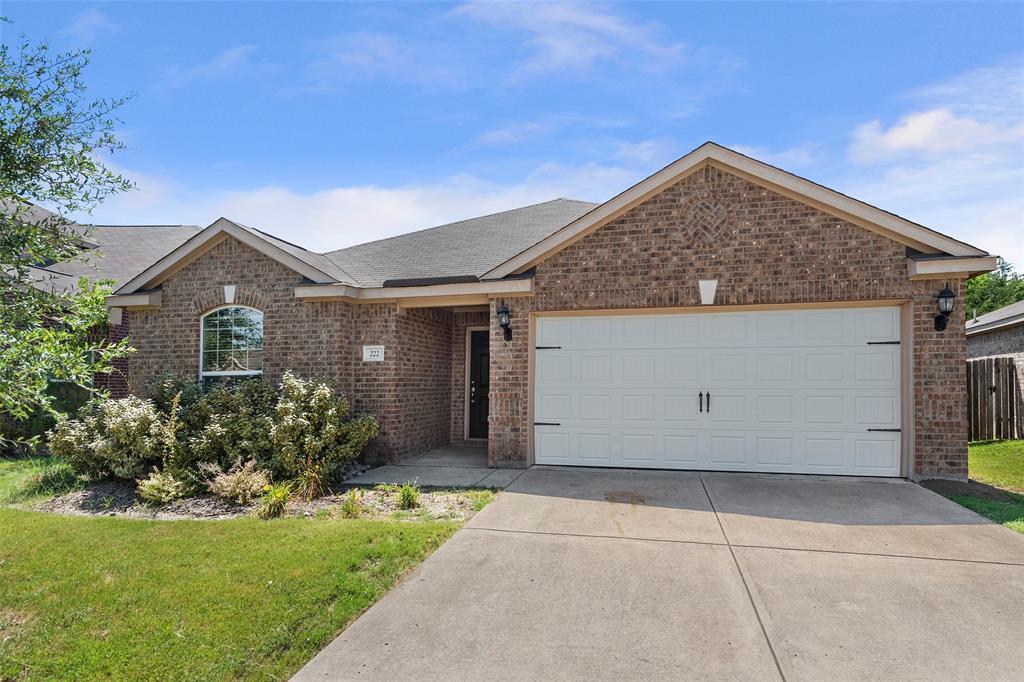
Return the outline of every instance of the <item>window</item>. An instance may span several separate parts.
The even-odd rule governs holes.
[[[262,373],[263,329],[263,314],[254,309],[238,306],[230,306],[217,309],[205,315],[201,322],[201,377],[225,377],[258,375]]]

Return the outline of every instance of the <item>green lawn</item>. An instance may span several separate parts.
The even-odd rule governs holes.
[[[976,443],[969,445],[969,478],[1007,491],[1008,501],[985,500],[967,495],[953,495],[949,497],[958,503],[1014,530],[1024,533],[1024,493],[1024,461],[1024,440],[1011,440],[1007,441]]]
[[[969,446],[969,478],[997,487],[1017,492],[1024,493],[1024,440],[1008,440],[1004,441],[980,442]]]
[[[79,680],[109,679],[164,680],[285,679],[457,529],[456,523],[292,518],[269,521],[242,519],[223,521],[148,521],[54,515],[0,507],[0,679]]]
[[[33,460],[21,459],[8,459],[0,458],[0,504],[12,501],[17,495],[26,480],[39,468],[45,465],[50,460],[46,458],[38,458]]]

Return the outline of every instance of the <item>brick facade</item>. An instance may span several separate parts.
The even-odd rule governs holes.
[[[228,238],[162,282],[162,304],[159,309],[132,311],[131,340],[138,351],[126,359],[128,380],[121,391],[144,394],[150,378],[164,372],[198,379],[200,320],[204,313],[225,304],[224,285],[236,286],[234,304],[252,307],[264,313],[264,378],[275,384],[288,368],[301,376],[329,380],[351,399],[354,409],[378,417],[382,434],[372,442],[365,455],[374,460],[393,460],[449,443],[452,439],[453,397],[459,395],[459,415],[464,402],[451,377],[457,351],[464,356],[454,337],[464,334],[466,321],[486,325],[486,313],[455,316],[450,310],[430,308],[403,310],[394,303],[355,305],[341,301],[306,302],[295,299],[294,288],[303,280],[297,273],[243,244]],[[384,345],[384,362],[362,362],[362,345]]]
[[[912,300],[914,325],[915,476],[966,476],[965,344],[962,283],[956,282],[959,305],[946,331],[939,333],[933,329],[937,293],[945,281],[910,281],[904,245],[711,166],[692,174],[536,266],[533,299],[510,299],[515,335],[512,342],[503,341],[496,323],[492,322],[491,426],[490,457],[492,464],[525,464],[528,454],[529,312],[699,306],[698,279],[718,279],[716,305],[773,304],[897,299]]]
[[[489,312],[457,313],[447,308],[401,309],[397,303],[353,304],[338,301],[313,303],[296,300],[293,290],[303,278],[289,269],[232,239],[225,240],[163,282],[160,310],[132,312],[131,337],[138,350],[128,361],[131,391],[140,392],[151,375],[163,370],[194,377],[198,374],[199,320],[203,313],[223,303],[223,285],[237,286],[236,301],[264,311],[264,369],[267,379],[277,382],[285,369],[331,380],[352,398],[355,408],[378,416],[382,429],[368,456],[392,460],[447,443],[464,444],[466,327],[481,325],[490,329],[489,458],[492,466],[526,466],[530,448],[530,323],[533,312],[687,307],[699,305],[697,279],[718,279],[717,305],[817,303],[892,300],[910,301],[912,342],[914,409],[912,429],[916,455],[913,476],[966,476],[965,323],[962,302],[944,332],[933,331],[936,297],[946,280],[910,281],[904,245],[707,165],[536,266],[533,296],[509,298],[513,339],[505,341],[495,315],[503,300],[492,300]],[[385,345],[384,362],[363,363],[362,345]],[[953,281],[960,303],[963,299],[962,281]]]

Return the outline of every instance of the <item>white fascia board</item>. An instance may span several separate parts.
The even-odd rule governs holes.
[[[155,286],[196,257],[215,245],[226,236],[230,236],[313,281],[322,282],[332,282],[333,278],[247,230],[243,229],[228,219],[220,218],[123,285],[114,293],[119,294],[128,294]]]
[[[956,256],[987,256],[986,252],[890,213],[749,157],[709,142],[691,152],[483,275],[482,279],[497,279],[526,269],[617,217],[707,163],[735,172],[756,182],[804,199],[810,204],[917,248],[929,249]]]
[[[477,296],[484,301],[491,297],[526,295],[532,294],[532,279],[523,279],[402,287],[359,288],[341,284],[317,285],[296,286],[295,297],[307,300],[322,300],[337,299],[368,303],[373,302],[398,301],[429,297],[441,299],[451,297],[464,302],[468,297]]]
[[[908,261],[908,274],[911,279],[937,279],[947,276],[956,278],[973,276],[994,270],[997,266],[997,256],[987,256],[972,258],[955,258],[947,259],[943,258],[912,260]]]
[[[159,308],[161,304],[161,291],[148,292],[128,294],[117,294],[109,296],[105,299],[107,308]]]

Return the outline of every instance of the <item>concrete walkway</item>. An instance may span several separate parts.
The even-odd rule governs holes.
[[[1019,679],[1024,666],[1024,538],[914,484],[892,480],[569,469],[534,467],[518,478],[508,489],[301,670],[295,680],[663,679],[836,680]]]
[[[488,458],[486,448],[449,446],[430,451],[395,464],[377,467],[347,480],[346,484],[354,485],[399,484],[414,482],[421,486],[437,488],[505,488],[519,477],[526,469],[488,469]]]

